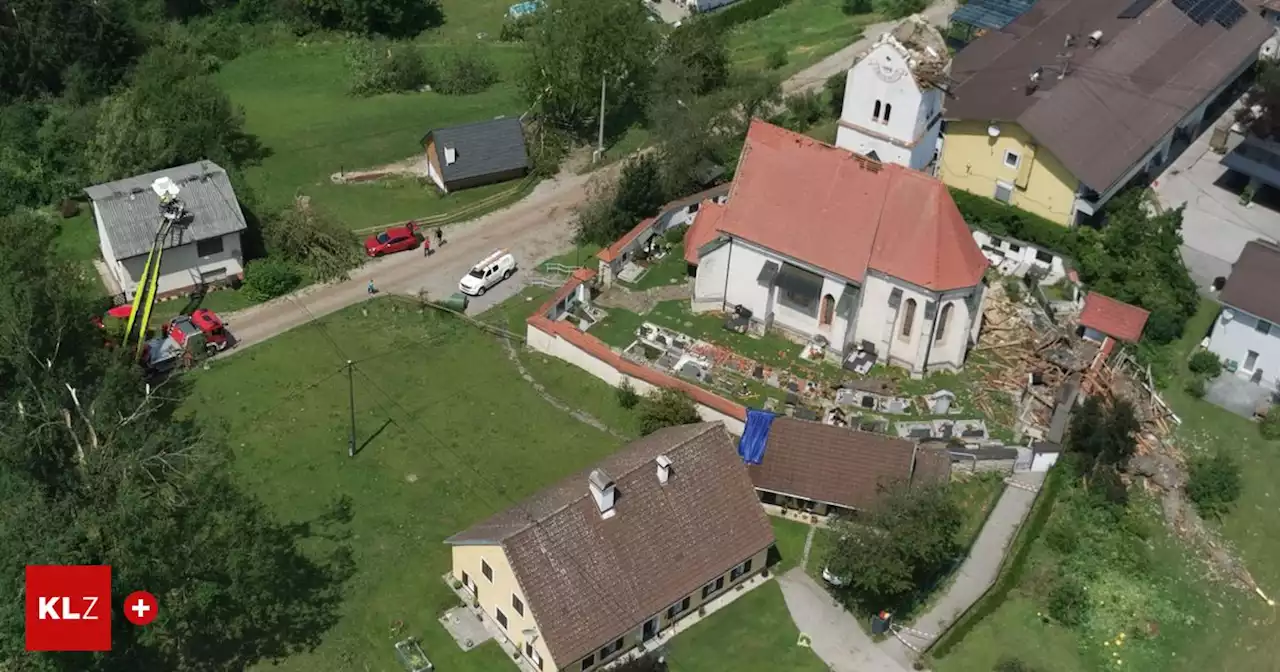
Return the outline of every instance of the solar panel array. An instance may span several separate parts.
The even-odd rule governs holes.
[[[1228,30],[1237,22],[1246,15],[1247,10],[1235,0],[1173,0],[1173,5],[1186,14],[1190,20],[1201,26],[1205,25],[1211,20],[1215,21]],[[1122,14],[1120,18],[1128,18]]]

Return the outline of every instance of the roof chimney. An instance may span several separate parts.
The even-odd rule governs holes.
[[[457,157],[456,149],[445,147],[445,155],[446,165],[452,165],[456,161]]]
[[[617,493],[615,485],[611,478],[602,470],[597,468],[592,470],[589,475],[589,488],[604,519],[612,517],[615,513],[614,507]]]
[[[1088,38],[1088,43],[1090,48],[1096,48],[1100,46],[1103,38],[1103,31],[1099,30],[1096,30],[1090,34]]]
[[[660,483],[664,485],[668,482],[671,474],[671,461],[667,455],[658,455],[655,461],[657,466],[656,471],[657,477]]]

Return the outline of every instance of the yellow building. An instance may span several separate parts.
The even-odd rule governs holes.
[[[772,528],[757,499],[750,479],[729,435],[720,422],[670,427],[631,443],[586,472],[578,474],[445,541],[452,546],[453,575],[533,667],[546,672],[595,670],[636,646],[656,638],[671,625],[765,569],[768,550],[774,543]]]
[[[1010,204],[1065,225],[1073,225],[1098,212],[1109,199],[1143,173],[1157,174],[1231,102],[1232,85],[1256,61],[1260,45],[1273,33],[1267,22],[1252,12],[1226,13],[1210,21],[1196,21],[1172,3],[1082,0],[1039,0],[1034,11],[1025,13],[1004,29],[989,32],[960,50],[952,62],[952,85],[944,113],[946,123],[938,168],[941,179],[950,186]]]

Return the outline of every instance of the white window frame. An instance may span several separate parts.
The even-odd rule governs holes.
[[[993,193],[993,200],[1008,204],[1012,204],[1012,198],[1014,194],[1015,185],[1001,180],[996,180],[996,187]],[[1009,194],[1009,200],[1003,200],[997,196],[1001,188],[1003,188],[1007,190]]]
[[[1017,170],[1020,166],[1021,157],[1018,152],[1011,150],[1005,150],[1003,158],[1003,163],[1005,167]],[[1014,160],[1010,164],[1010,156]]]
[[[1255,331],[1264,335],[1270,335],[1274,327],[1272,323],[1266,320],[1259,318],[1255,324]]]

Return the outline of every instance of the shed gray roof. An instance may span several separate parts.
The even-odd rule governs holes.
[[[434,137],[436,155],[445,183],[529,167],[522,126],[518,118],[501,118],[433,130],[428,133],[428,137]],[[446,163],[445,148],[455,149],[456,159],[452,164]]]
[[[158,197],[150,186],[157,178],[168,177],[181,189],[178,198],[184,203],[189,216],[186,226],[175,226],[164,242],[166,249],[243,230],[247,225],[225,170],[213,162],[202,161],[89,187],[83,190],[97,207],[102,224],[117,260],[138,256],[149,252],[161,221]]]

